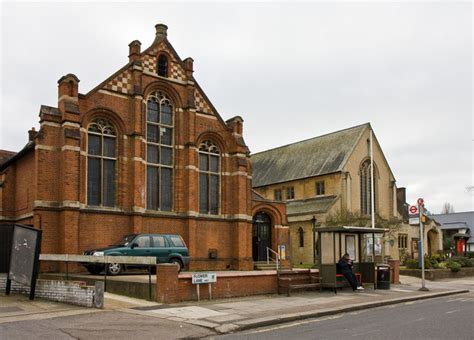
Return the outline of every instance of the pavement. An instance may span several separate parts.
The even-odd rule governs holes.
[[[10,322],[56,318],[83,314],[102,313],[109,311],[126,313],[132,319],[138,316],[160,319],[160,323],[165,322],[183,324],[202,327],[213,333],[228,333],[293,321],[324,316],[406,302],[464,293],[474,290],[474,278],[467,278],[438,281],[426,281],[426,286],[430,291],[420,291],[421,279],[402,275],[399,284],[392,284],[389,290],[375,290],[368,285],[364,291],[353,292],[347,288],[339,290],[337,294],[329,290],[294,293],[290,298],[285,295],[270,295],[175,304],[168,305],[106,293],[104,310],[87,308],[37,299],[30,301],[27,296],[14,294],[7,296],[0,294],[0,325]]]

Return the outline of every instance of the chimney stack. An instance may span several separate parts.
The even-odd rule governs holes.
[[[34,141],[32,140],[36,137],[37,133],[34,127],[32,127],[31,130],[28,131],[28,140],[30,141]]]

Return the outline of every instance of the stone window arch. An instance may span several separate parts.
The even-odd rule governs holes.
[[[115,127],[107,119],[101,118],[96,118],[89,124],[87,132],[87,205],[115,207],[117,155],[117,133]]]
[[[172,211],[173,171],[174,157],[173,151],[174,147],[174,125],[173,104],[167,95],[159,91],[150,95],[147,100],[146,121],[146,165],[146,190],[147,194],[146,207],[151,210]]]
[[[206,140],[199,144],[199,212],[203,214],[212,214],[216,215],[219,214],[220,206],[220,179],[221,157],[220,150],[216,143],[210,140]]]
[[[302,227],[299,227],[298,231],[299,241],[299,247],[304,247],[304,231]]]
[[[362,215],[371,215],[371,164],[370,159],[368,159],[362,163],[359,169],[360,185],[360,211]],[[374,167],[374,214],[377,209],[377,188],[375,172],[375,164]]]
[[[165,54],[161,54],[158,56],[157,69],[157,74],[160,76],[164,77],[168,77],[168,58]]]

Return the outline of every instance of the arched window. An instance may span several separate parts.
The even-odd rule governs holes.
[[[365,160],[362,164],[359,170],[360,184],[360,208],[361,214],[366,215],[371,215],[371,167],[370,160]],[[374,203],[377,203],[376,196],[377,198],[376,191],[377,187],[374,176]],[[374,204],[374,213],[376,210],[376,204]]]
[[[299,247],[304,247],[304,231],[302,227],[301,226],[298,230],[299,238]]]
[[[220,182],[220,152],[218,147],[212,141],[206,140],[200,144],[199,149],[199,212],[205,214],[218,214],[220,206],[219,202]]]
[[[168,97],[163,92],[157,92],[149,96],[147,103],[147,148],[146,152],[147,170],[147,209],[155,210],[172,211],[172,192],[173,160],[173,107]]]
[[[99,118],[94,120],[88,127],[87,150],[87,205],[106,206],[111,207],[115,205],[115,193],[117,149],[117,136],[116,131],[113,125],[105,119]]]
[[[168,76],[168,59],[166,55],[162,54],[158,56],[158,63],[157,68],[158,72],[157,72],[159,76],[166,77]]]

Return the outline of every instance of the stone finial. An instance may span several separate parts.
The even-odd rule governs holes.
[[[155,41],[162,40],[167,37],[167,31],[168,27],[164,24],[159,24],[155,25],[156,32],[156,36]]]

